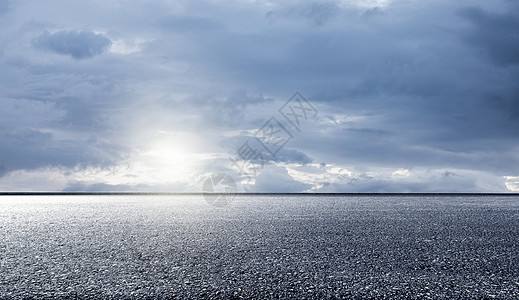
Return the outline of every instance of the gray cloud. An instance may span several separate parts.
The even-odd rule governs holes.
[[[53,33],[45,32],[36,38],[33,42],[33,46],[38,49],[54,52],[63,55],[68,55],[78,60],[91,58],[104,52],[109,48],[112,43],[109,39],[100,34],[88,31],[67,31],[64,30]]]
[[[313,1],[293,2],[226,2],[217,6],[212,1],[158,2],[134,2],[129,5],[98,1],[87,7],[78,1],[59,2],[14,2],[6,13],[7,1],[0,1],[0,10],[7,18],[1,19],[0,80],[0,135],[5,143],[0,144],[0,174],[14,182],[24,180],[10,177],[17,170],[33,171],[56,167],[75,172],[75,166],[95,166],[102,170],[125,164],[154,170],[163,164],[150,162],[159,149],[181,153],[184,148],[195,156],[199,166],[192,172],[202,174],[230,169],[227,153],[232,153],[271,116],[280,117],[277,110],[295,90],[301,91],[319,110],[319,118],[307,124],[277,156],[267,158],[269,170],[257,180],[258,190],[308,190],[311,186],[286,173],[287,165],[309,165],[313,160],[371,175],[354,179],[338,175],[337,181],[322,181],[324,191],[445,191],[449,180],[470,191],[502,190],[505,176],[519,176],[519,124],[517,18],[518,6],[512,1],[474,1],[471,7],[447,1],[391,2],[374,8],[336,2],[317,3]],[[153,184],[126,183],[124,174],[117,174],[117,188],[92,178],[68,177],[72,182],[59,188],[87,190],[153,188]],[[470,170],[445,179],[433,172],[414,179],[397,181],[380,175],[381,169],[418,168]],[[51,33],[56,28],[95,28],[105,33],[62,31]],[[46,51],[82,60],[97,57],[83,63],[53,55],[41,55]],[[478,177],[494,184],[486,187]],[[142,175],[145,182],[155,175]],[[159,162],[169,157],[155,157]]]
[[[469,7],[461,10],[460,15],[470,21],[474,27],[469,32],[465,34],[464,38],[469,44],[482,49],[488,54],[493,61],[500,65],[515,64],[519,64],[519,9],[513,9],[505,13],[495,13],[487,12],[478,7]]]
[[[301,164],[303,165],[311,163],[313,159],[304,153],[300,151],[293,149],[289,149],[288,147],[284,147],[274,156],[265,153],[264,159],[268,161],[274,162],[295,163]]]
[[[162,18],[159,22],[165,29],[180,33],[184,33],[194,31],[208,31],[221,30],[223,26],[221,23],[214,20],[210,18],[194,16],[184,16],[170,16]]]
[[[6,170],[10,171],[20,169],[24,169],[28,170],[47,167],[58,166],[85,168],[91,166],[100,166],[104,167],[109,166],[122,159],[125,149],[119,145],[109,144],[111,143],[91,139],[86,141],[68,140],[56,140],[51,133],[42,132],[26,128],[20,128],[8,133],[2,132],[0,135],[3,145],[0,149],[0,165],[3,165]]]
[[[6,13],[8,10],[9,12],[10,6],[10,1],[6,0],[0,0],[0,15]]]
[[[314,25],[322,25],[329,20],[339,12],[339,8],[335,2],[318,2],[304,3],[305,2],[290,6],[284,8],[280,10],[273,10],[268,12],[265,16],[268,20],[273,21],[278,21],[279,19],[283,19],[296,17],[307,19],[312,21]]]

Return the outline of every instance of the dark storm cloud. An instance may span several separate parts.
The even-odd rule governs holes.
[[[517,118],[517,69],[501,69],[474,51],[474,45],[465,41],[468,32],[459,29],[458,24],[468,22],[466,17],[444,3],[433,8],[427,3],[366,10],[355,14],[348,7],[337,10],[328,22],[301,25],[296,28],[284,25],[283,21],[294,19],[293,15],[287,13],[281,19],[280,9],[267,14],[271,30],[245,36],[222,30],[213,34],[219,38],[202,41],[199,56],[206,59],[224,77],[251,87],[289,92],[304,87],[302,91],[312,102],[324,104],[328,110],[340,114],[363,115],[367,120],[338,125],[339,130],[308,129],[290,147],[315,160],[342,162],[349,165],[401,167],[416,166],[452,167],[485,170],[499,176],[518,173],[517,140],[519,125]],[[424,185],[409,183],[409,187],[424,190]],[[397,184],[388,186],[397,189],[405,187]],[[211,53],[205,53],[204,49],[211,49]],[[371,181],[382,185],[384,181]],[[467,185],[467,189],[478,188]]]
[[[516,136],[479,137],[474,135],[466,137],[461,133],[452,132],[461,129],[453,127],[425,124],[412,128],[410,121],[402,122],[393,121],[384,126],[366,131],[362,128],[350,130],[335,130],[325,133],[308,128],[302,135],[292,141],[290,146],[303,152],[317,161],[333,162],[348,166],[364,168],[374,168],[381,166],[397,168],[401,167],[448,168],[483,170],[499,175],[516,174],[519,163]],[[319,153],[327,153],[326,157],[321,157]],[[392,129],[390,133],[386,133],[388,127]],[[464,130],[471,131],[470,127]]]
[[[68,55],[78,60],[91,58],[104,52],[110,47],[111,43],[110,39],[107,38],[100,34],[88,31],[67,31],[64,30],[53,33],[45,32],[33,41],[33,46],[39,49],[54,52],[63,55]]]
[[[500,65],[515,64],[519,64],[519,9],[515,8],[505,13],[497,13],[487,12],[478,7],[471,7],[460,10],[460,15],[470,21],[474,28],[464,35],[464,39],[468,43],[485,51],[495,63]]]

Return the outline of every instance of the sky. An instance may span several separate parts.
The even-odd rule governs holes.
[[[227,174],[243,192],[519,192],[519,2],[512,0],[481,1],[413,0],[272,1],[262,0],[150,1],[146,0],[118,1],[20,1],[0,0],[0,191],[125,191],[200,192],[204,182],[216,174]]]

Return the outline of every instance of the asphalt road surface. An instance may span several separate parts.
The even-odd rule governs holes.
[[[294,298],[488,298],[519,299],[519,196],[245,196],[241,195],[229,206],[218,208],[208,205],[201,196],[0,196],[0,298],[155,298],[159,297],[186,298]]]

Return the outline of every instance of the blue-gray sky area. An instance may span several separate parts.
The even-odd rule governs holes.
[[[519,2],[514,0],[478,1],[422,0],[320,1],[214,0],[198,1],[75,1],[0,1],[0,191],[149,191],[200,192],[205,179],[211,174],[226,173],[236,180],[239,191],[266,192],[519,192]],[[299,125],[290,123],[279,110],[298,90],[307,102],[300,98]],[[263,128],[285,129],[286,143],[278,137],[275,151],[269,151]]]

